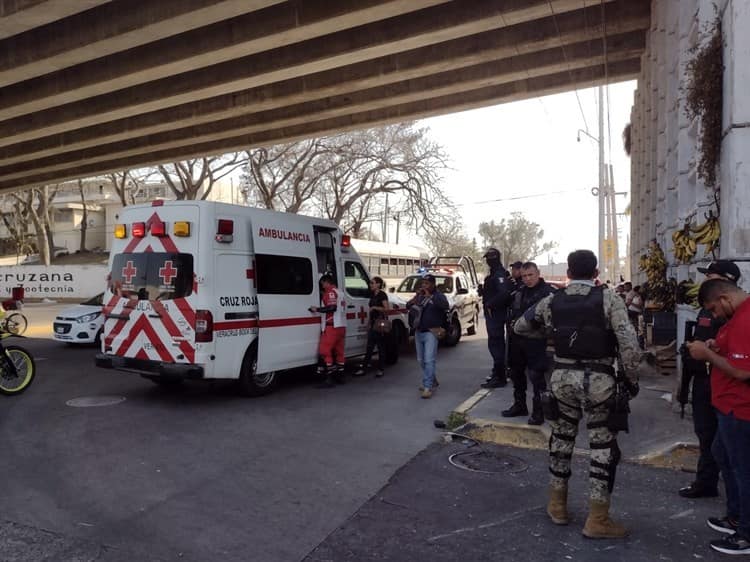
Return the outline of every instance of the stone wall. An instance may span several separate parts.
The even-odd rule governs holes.
[[[699,278],[696,267],[711,260],[701,245],[691,264],[680,265],[674,261],[671,233],[691,217],[694,223],[702,223],[709,209],[715,209],[714,192],[706,187],[697,174],[699,121],[686,118],[685,106],[686,65],[691,56],[690,50],[700,42],[707,27],[720,13],[724,38],[724,96],[722,153],[719,174],[722,237],[719,258],[737,260],[745,277],[750,278],[750,143],[750,35],[741,31],[750,29],[750,3],[745,0],[653,0],[652,5],[652,21],[632,113],[631,191],[631,278],[640,282],[645,280],[644,274],[638,271],[638,257],[644,253],[650,239],[656,238],[670,261],[669,275],[679,280]]]

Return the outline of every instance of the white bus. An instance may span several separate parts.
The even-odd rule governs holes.
[[[392,287],[397,285],[403,278],[429,263],[429,253],[427,249],[418,246],[399,244],[393,244],[352,238],[351,242],[372,276],[379,276],[384,279],[387,286]]]

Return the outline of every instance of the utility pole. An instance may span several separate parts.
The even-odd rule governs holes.
[[[386,192],[385,197],[385,205],[382,224],[382,236],[383,242],[387,242],[388,226],[388,216],[389,212],[388,199],[388,192]]]
[[[613,257],[612,261],[613,265],[612,273],[613,277],[618,277],[620,268],[619,257],[618,229],[617,224],[616,197],[617,194],[615,188],[613,172],[613,168],[611,164],[608,167],[609,175],[608,190],[611,200],[611,224],[612,228],[610,238],[612,241],[612,249]]]
[[[599,182],[598,197],[599,219],[598,227],[599,245],[598,259],[601,270],[601,275],[605,276],[604,282],[606,281],[605,262],[605,194],[606,179],[607,175],[604,160],[604,105],[603,87],[599,85],[598,92],[599,103],[598,106],[598,132],[599,154],[598,158],[599,166]]]

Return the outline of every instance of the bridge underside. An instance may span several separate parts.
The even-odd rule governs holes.
[[[0,0],[0,192],[165,162],[459,111],[637,77],[650,21],[649,0],[113,0]]]

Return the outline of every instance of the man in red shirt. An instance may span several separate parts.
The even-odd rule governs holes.
[[[702,283],[699,294],[699,304],[717,317],[729,320],[718,332],[715,340],[697,341],[688,344],[690,354],[694,359],[708,362],[711,366],[711,383],[712,403],[717,412],[718,422],[718,431],[714,447],[714,452],[724,477],[727,494],[727,516],[723,518],[709,518],[707,522],[710,528],[729,535],[725,538],[709,542],[712,549],[727,554],[750,554],[750,336],[750,296],[732,282],[722,279],[712,279]]]

